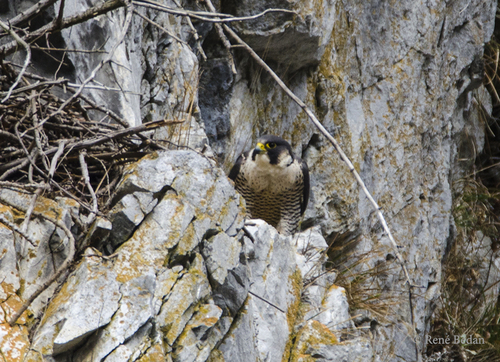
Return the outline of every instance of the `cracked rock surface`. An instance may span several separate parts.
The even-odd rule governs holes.
[[[412,304],[417,335],[409,328],[411,317],[404,276],[373,209],[339,157],[301,111],[241,49],[233,49],[237,74],[233,74],[226,53],[210,23],[194,22],[201,40],[197,41],[186,19],[138,6],[136,10],[174,34],[181,42],[135,15],[125,41],[96,78],[99,84],[125,92],[88,89],[84,94],[119,114],[130,126],[157,119],[186,120],[155,131],[154,136],[173,150],[151,154],[126,168],[108,214],[97,218],[89,233],[77,240],[78,259],[72,269],[42,293],[12,327],[6,322],[39,285],[48,279],[68,255],[68,240],[63,231],[41,217],[32,217],[25,231],[29,241],[0,223],[0,353],[8,362],[131,361],[207,362],[300,361],[417,361],[421,356],[433,309],[440,294],[443,259],[455,237],[452,213],[453,182],[467,173],[460,159],[473,159],[483,148],[485,131],[475,103],[478,99],[488,111],[491,100],[481,82],[483,49],[494,29],[496,1],[350,1],[214,0],[219,10],[243,17],[274,7],[296,12],[275,14],[232,25],[270,64],[293,90],[317,115],[321,122],[338,140],[383,211],[419,291]],[[245,204],[225,175],[241,152],[250,148],[261,134],[281,135],[310,166],[312,194],[299,235],[284,238],[264,222],[248,227],[251,237],[243,231]],[[123,8],[60,32],[62,44],[68,48],[110,51],[120,31],[125,13]],[[78,235],[79,205],[70,199],[39,197],[34,211],[59,220]],[[22,228],[26,209],[34,196],[4,187],[0,189],[0,215]],[[374,312],[348,303],[350,281],[374,271],[365,281],[390,308]],[[84,80],[106,54],[70,52],[65,60],[73,66],[61,70],[72,81]],[[29,2],[10,0],[0,16],[5,21],[27,7]],[[80,11],[95,1],[77,0],[66,3],[66,16]],[[53,76],[55,70],[33,58],[32,72]],[[200,2],[187,1],[182,5],[197,10]],[[498,291],[492,289],[487,298],[498,299]],[[41,16],[57,13],[58,4]],[[175,8],[178,2],[167,0],[163,4]],[[347,280],[346,289],[335,284]],[[200,56],[200,46],[209,59]]]

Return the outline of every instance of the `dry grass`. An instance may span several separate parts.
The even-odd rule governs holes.
[[[500,360],[500,310],[498,302],[498,290],[500,286],[499,274],[494,264],[494,258],[497,253],[499,236],[497,217],[497,210],[500,194],[493,192],[483,185],[479,179],[470,178],[458,180],[455,189],[460,189],[460,194],[456,195],[453,209],[457,232],[456,237],[443,263],[442,293],[432,321],[429,335],[433,338],[441,338],[463,336],[475,338],[479,343],[468,343],[427,345],[427,355],[432,358],[441,355],[437,360],[468,360],[475,361]]]

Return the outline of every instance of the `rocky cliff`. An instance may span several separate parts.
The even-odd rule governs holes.
[[[413,283],[412,294],[391,245],[370,203],[331,145],[309,121],[306,115],[239,46],[227,50],[202,2],[142,1],[119,3],[116,9],[62,30],[56,35],[59,48],[83,50],[65,53],[64,62],[52,62],[34,52],[29,71],[45,76],[63,76],[78,84],[94,76],[83,93],[133,126],[163,119],[184,121],[155,130],[148,135],[169,149],[152,153],[125,168],[105,214],[98,215],[85,235],[78,234],[88,215],[75,200],[47,195],[38,197],[30,222],[23,223],[33,195],[3,184],[0,193],[1,213],[6,220],[25,228],[26,238],[6,224],[0,224],[0,355],[7,361],[227,361],[416,361],[422,358],[432,314],[441,292],[442,262],[455,238],[452,184],[468,170],[462,160],[475,158],[484,145],[484,127],[477,104],[491,111],[491,101],[482,84],[482,54],[494,28],[496,1],[283,1],[223,0],[215,4],[219,12],[245,18],[272,8],[288,10],[230,23],[231,27],[266,60],[292,91],[309,106],[344,149],[382,210],[404,258]],[[277,134],[288,140],[311,168],[312,196],[302,224],[302,233],[285,238],[264,222],[244,227],[244,202],[225,175],[237,157],[261,134]],[[74,235],[77,250],[74,265],[49,286],[12,326],[7,323],[21,304],[71,256],[72,240],[53,220],[63,223]],[[37,3],[11,0],[0,10],[4,23]],[[64,3],[64,17],[76,16],[98,2],[76,0]],[[60,2],[45,8],[35,19],[48,24],[60,13]],[[7,58],[22,65],[25,54],[19,51]],[[95,110],[89,115],[100,121],[106,114]]]

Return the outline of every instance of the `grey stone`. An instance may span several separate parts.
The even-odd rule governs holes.
[[[234,326],[228,334],[226,334],[222,342],[216,351],[211,354],[215,356],[220,353],[224,359],[224,361],[243,362],[255,362],[260,361],[259,351],[257,348],[257,336],[253,317],[254,313],[254,304],[246,302],[234,322]]]
[[[113,231],[110,240],[113,250],[127,240],[135,229],[142,221],[147,214],[151,211],[158,201],[153,196],[152,192],[143,192],[137,191],[131,194],[128,194],[121,198],[111,211],[109,217],[112,223]]]
[[[296,307],[300,297],[299,292],[301,285],[300,271],[296,269],[294,249],[290,242],[291,237],[280,236],[274,228],[264,223],[259,226],[249,226],[248,230],[255,236],[255,257],[247,261],[251,272],[250,294],[247,301],[251,307],[249,316],[254,326],[254,339],[258,360],[281,361],[286,352],[285,348],[290,338],[290,330],[289,325],[293,324],[292,320],[287,320],[287,312]],[[236,352],[226,351],[223,355],[229,355]],[[236,341],[237,344],[244,341]]]
[[[219,331],[217,329],[220,316],[221,318],[222,310],[214,304],[206,304],[201,306],[188,323],[182,335],[176,343],[178,347],[174,349],[173,357],[173,361],[178,362],[185,362],[206,361],[212,350],[227,330]]]
[[[279,63],[284,70],[291,73],[300,68],[317,65],[321,58],[330,39],[335,20],[333,16],[336,4],[336,0],[327,0],[318,2],[310,1],[293,1],[273,0],[265,2],[250,0],[242,1],[225,1],[224,7],[237,16],[252,16],[270,8],[292,10],[296,15],[285,13],[271,13],[264,18],[236,23],[235,28],[242,36],[245,41],[256,51],[265,55],[266,59]]]
[[[20,288],[20,277],[16,262],[16,242],[22,242],[27,243],[27,241],[20,238],[16,238],[14,233],[11,230],[0,223],[0,275],[2,275],[4,280],[0,283],[0,302],[5,301],[9,295]],[[9,221],[13,223],[13,216],[11,212],[3,211],[2,216]]]
[[[220,233],[208,240],[204,241],[203,245],[202,254],[205,260],[209,277],[212,285],[214,302],[224,311],[228,311],[231,316],[235,316],[241,307],[247,297],[249,286],[249,270],[246,264],[241,264],[241,259],[245,259],[240,242],[236,238],[232,238],[224,233]]]
[[[98,263],[92,257],[80,263],[77,269],[70,277],[64,287],[53,302],[56,307],[44,316],[44,320],[34,339],[34,349],[43,350],[45,354],[49,355],[48,351],[55,355],[71,350],[80,344],[92,333],[110,322],[112,316],[117,312],[122,295],[119,289],[119,284],[116,280],[116,274]]]
[[[334,326],[343,325],[349,314],[341,290],[333,288],[334,273],[315,279],[323,270],[323,260],[302,247],[306,233],[299,235],[299,255],[296,259],[293,238],[282,238],[266,224],[251,229],[256,243],[237,235],[243,224],[243,200],[235,193],[230,181],[214,162],[192,151],[170,151],[150,155],[127,169],[114,202],[124,222],[110,232],[118,257],[110,260],[91,258],[103,270],[116,274],[116,281],[101,281],[105,287],[118,284],[122,299],[108,324],[76,330],[72,316],[56,325],[63,331],[56,337],[48,321],[53,312],[70,308],[55,295],[33,339],[46,346],[45,361],[137,359],[158,352],[158,360],[178,360],[275,361],[311,358],[322,361],[384,359],[391,350],[388,360],[415,360],[415,346],[422,351],[424,338],[416,345],[406,325],[410,322],[409,303],[403,298],[382,323],[375,323],[373,348],[362,337],[340,342]],[[278,13],[232,26],[283,76],[288,86],[316,112],[321,122],[339,141],[383,211],[416,285],[428,286],[412,304],[419,338],[427,332],[433,306],[440,294],[442,260],[453,237],[452,198],[454,181],[466,174],[462,159],[472,161],[484,142],[484,130],[473,104],[476,98],[490,108],[484,89],[480,87],[482,48],[493,32],[496,1],[466,1],[422,3],[407,0],[398,2],[285,1],[259,2],[249,0],[223,2],[220,9],[239,15],[252,15],[270,6],[296,10],[296,15]],[[184,119],[184,123],[155,131],[155,139],[165,147],[212,148],[226,172],[241,152],[251,147],[256,137],[264,133],[280,135],[292,143],[293,150],[307,161],[311,172],[312,196],[302,226],[314,226],[330,246],[350,246],[346,265],[353,274],[379,270],[366,281],[380,289],[379,296],[406,295],[404,281],[390,244],[364,195],[339,157],[297,106],[244,55],[235,51],[238,74],[231,75],[225,58],[210,59],[202,84],[210,87],[199,92],[200,65],[192,49],[134,15],[125,39],[96,78],[97,83],[125,91],[87,89],[84,93],[122,116],[132,126],[147,120]],[[21,296],[25,298],[50,275],[66,256],[66,236],[49,223],[33,217],[26,232],[39,242],[35,247],[4,230],[6,252],[0,255],[0,270],[9,272],[0,299],[12,298],[22,284]],[[60,32],[66,48],[111,50],[121,33],[125,12],[123,8]],[[63,71],[74,83],[84,80],[107,53],[68,53]],[[137,10],[191,45],[194,37],[184,18],[136,6]],[[55,283],[29,307],[37,318],[56,289]],[[0,195],[27,209],[32,196],[1,189]],[[46,209],[56,208],[68,227],[78,208],[56,202]],[[89,7],[86,1],[75,1],[65,7],[65,17]],[[55,70],[33,57],[34,71],[53,77]],[[8,17],[34,3],[9,0]],[[231,257],[224,261],[210,243],[231,249]],[[295,320],[301,294],[306,308],[304,320]],[[215,42],[207,35],[208,25],[202,32],[207,49]],[[301,334],[291,349],[291,330]],[[318,236],[313,248],[318,251],[325,247]],[[377,322],[368,312],[361,323]],[[316,343],[306,336],[321,336],[323,343]],[[57,14],[57,5],[40,15]],[[104,115],[91,111],[90,116],[98,121]],[[202,305],[211,307],[208,313],[199,312]],[[479,250],[478,259],[485,260],[485,251]],[[174,1],[166,1],[165,6],[177,7]],[[80,309],[93,310],[85,302]],[[309,287],[304,291],[301,275]],[[492,300],[499,295],[492,287]],[[19,268],[16,273],[11,255]]]
[[[190,269],[179,281],[172,290],[166,297],[157,318],[159,327],[163,330],[165,340],[171,347],[183,331],[186,325],[194,313],[196,304],[210,294],[210,286],[204,272],[205,267],[201,255],[197,254],[193,264]]]
[[[147,274],[131,280],[120,286],[121,297],[118,308],[107,325],[93,338],[89,339],[85,345],[75,354],[75,360],[81,362],[100,361],[105,357],[135,334],[152,316],[152,303],[155,278],[154,274]]]

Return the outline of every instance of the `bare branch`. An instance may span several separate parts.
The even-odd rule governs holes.
[[[2,99],[1,103],[5,103],[9,98],[12,92],[16,87],[20,81],[27,68],[30,63],[31,57],[31,50],[28,44],[22,39],[11,29],[5,23],[0,20],[0,26],[13,37],[18,44],[22,46],[26,49],[26,56],[23,67],[17,77],[15,82],[13,84],[9,89],[6,96]]]
[[[58,147],[58,148],[53,158],[52,159],[50,168],[49,173],[49,179],[52,179],[54,175],[57,165],[58,160],[61,155],[64,151],[65,142],[64,141],[60,141]]]
[[[13,27],[25,21],[38,14],[45,9],[54,4],[58,0],[44,0],[37,2],[37,3],[8,21],[9,25]]]
[[[79,154],[79,160],[81,169],[85,184],[91,195],[93,203],[92,208],[92,212],[90,218],[87,222],[87,225],[91,225],[93,221],[97,215],[98,209],[98,204],[95,192],[90,182],[90,178],[87,163],[86,165],[85,158],[86,152],[84,148]]]
[[[161,120],[159,121],[153,121],[134,127],[112,132],[102,137],[74,142],[70,142],[64,146],[65,150],[70,149],[78,150],[102,144],[112,139],[116,139],[138,133],[151,130],[167,125],[182,123],[185,120]],[[0,170],[10,169],[24,162],[26,158],[22,158],[0,166]],[[45,151],[45,155],[50,156],[56,153],[59,147],[52,147]],[[4,179],[3,175],[0,180]]]
[[[233,74],[237,74],[233,56],[231,50],[231,44],[225,35],[221,24],[219,23],[215,23],[214,25],[219,36],[227,51],[227,55],[231,68]],[[216,13],[216,10],[210,0],[205,0],[206,5],[207,4],[208,8],[212,13]]]
[[[285,311],[274,304],[260,296],[249,290],[248,293],[254,296],[268,304],[275,308],[281,312],[285,314],[287,313]]]
[[[31,216],[32,213],[34,209],[38,198],[43,189],[44,188],[38,188],[33,195],[33,196],[28,209],[25,216],[21,230],[24,232],[26,232],[28,228]]]
[[[15,223],[11,222],[4,217],[4,215],[0,214],[0,222],[9,228],[13,231],[17,233],[27,240],[31,245],[35,246],[37,245],[36,241],[32,240],[30,236],[26,234],[26,232],[19,228]]]
[[[30,42],[47,33],[61,30],[86,21],[97,16],[124,6],[125,4],[123,0],[109,0],[101,4],[93,7],[73,16],[62,19],[59,24],[56,19],[50,23],[30,33],[23,37],[24,42]],[[0,54],[6,56],[12,54],[17,51],[17,41],[13,41],[0,46]]]
[[[253,20],[263,16],[269,13],[277,12],[282,13],[287,13],[297,15],[295,11],[284,9],[268,9],[258,14],[244,17],[235,17],[228,14],[207,12],[195,11],[191,11],[180,8],[181,9],[175,9],[164,5],[158,2],[150,0],[138,0],[132,2],[136,5],[166,12],[174,15],[190,17],[207,22],[218,23],[228,23],[232,22]]]

